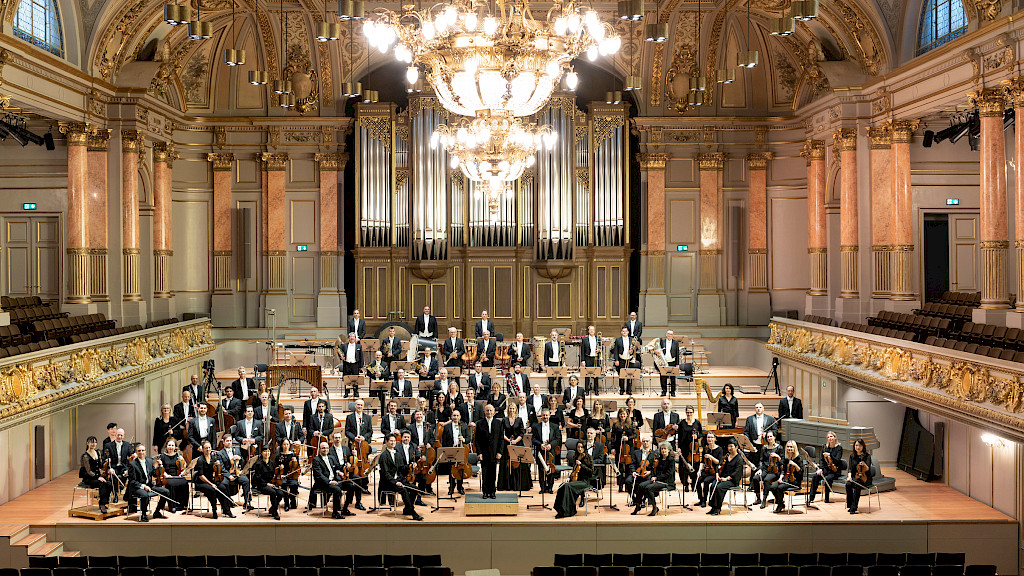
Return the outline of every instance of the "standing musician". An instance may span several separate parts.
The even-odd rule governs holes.
[[[543,362],[544,366],[549,367],[554,367],[561,366],[561,356],[564,351],[561,349],[561,345],[558,340],[558,334],[556,330],[552,330],[550,334],[550,340],[545,344]],[[561,394],[562,390],[561,377],[548,376],[548,394]]]
[[[455,393],[458,394],[460,387],[457,379],[450,377],[448,372],[447,367],[442,367],[435,382],[432,396],[435,400],[435,406],[437,403],[438,397],[443,394],[451,394],[453,384],[455,387]],[[438,409],[443,409],[445,406],[437,406]],[[453,400],[453,398],[449,398],[449,400]]]
[[[476,427],[474,443],[480,461],[481,477],[481,488],[484,498],[496,499],[497,467],[502,457],[502,447],[504,427],[501,419],[495,417],[495,406],[488,404],[484,409],[484,418],[478,421]]]
[[[848,474],[845,486],[847,499],[846,506],[851,514],[857,514],[861,490],[866,490],[873,484],[874,471],[872,467],[872,460],[863,439],[854,440],[853,448],[848,461]]]
[[[620,330],[621,336],[616,339],[613,348],[614,366],[617,373],[621,373],[621,370],[627,368],[639,368],[640,364],[634,357],[629,331],[625,326]],[[619,395],[632,394],[632,379],[627,379],[619,377]]]
[[[594,468],[594,473],[591,479],[591,485],[599,490],[604,487],[605,477],[604,471],[607,464],[606,448],[602,443],[597,440],[597,431],[593,428],[588,428],[586,432],[586,439],[578,445],[577,451],[583,450],[592,460]]]
[[[679,366],[680,357],[679,344],[674,338],[674,331],[668,330],[664,338],[659,339],[659,346],[662,355],[668,366],[673,367]],[[671,396],[675,396],[676,392],[676,377],[660,375],[661,395],[665,396],[667,392],[670,392]]]
[[[668,398],[662,398],[661,403],[661,409],[653,415],[652,428],[654,432],[664,429],[669,426],[674,426],[678,427],[680,420],[679,414],[672,410],[672,401]],[[678,429],[668,437],[674,451],[676,448],[675,439],[679,430]]]
[[[579,379],[576,374],[572,374],[569,379],[569,384],[563,392],[562,399],[562,403],[567,406],[570,406],[574,404],[577,397],[585,397],[586,391],[584,387],[580,385]]]
[[[343,376],[359,375],[361,367],[363,366],[363,353],[361,344],[357,343],[357,338],[355,332],[349,332],[347,342],[338,347],[338,353],[342,360],[342,370]],[[353,392],[355,397],[359,397],[358,386],[353,386]],[[349,397],[349,389],[345,388],[344,393],[344,397]]]
[[[226,485],[224,491],[230,496],[236,495],[240,490],[243,494],[244,508],[247,511],[252,509],[250,502],[250,481],[247,475],[239,474],[248,459],[243,457],[240,449],[233,445],[232,435],[226,433],[222,438],[223,448],[216,453],[222,464],[224,478]]]
[[[436,415],[434,411],[430,409],[426,398],[420,397],[418,400],[418,410],[422,411],[424,418],[424,422],[430,425],[436,425],[437,423]]]
[[[611,425],[608,446],[609,454],[617,464],[624,450],[632,456],[634,443],[638,433],[629,416],[625,407],[620,407],[617,412],[616,421]],[[619,466],[619,473],[617,477],[618,492],[624,492],[628,480],[631,485],[632,480],[627,466]]]
[[[224,515],[230,518],[234,517],[230,510],[235,505],[227,495],[228,485],[226,475],[220,482],[215,482],[216,474],[216,466],[222,466],[219,458],[212,453],[211,443],[205,440],[202,444],[202,452],[193,470],[192,477],[195,490],[201,492],[209,501],[213,519],[218,519],[217,506],[219,501]]]
[[[729,489],[739,486],[743,478],[744,461],[738,450],[737,444],[730,440],[727,444],[727,452],[716,475],[716,483],[711,498],[709,515],[719,515],[727,493]]]
[[[564,432],[566,420],[565,413],[559,408],[565,408],[559,404],[559,397],[555,395],[547,395],[546,400],[551,422],[558,426]]]
[[[335,427],[334,418],[332,414],[327,411],[327,405],[325,401],[319,400],[314,414],[306,424],[304,437],[310,439],[310,446],[317,445],[322,441],[326,441],[331,435]]]
[[[231,431],[231,435],[235,438],[239,440],[241,449],[248,451],[252,450],[254,446],[263,442],[263,425],[261,421],[254,419],[254,408],[250,405],[245,408],[245,418],[237,422]]]
[[[410,398],[414,396],[413,386],[413,382],[406,378],[406,373],[403,368],[399,368],[396,372],[394,381],[392,384],[390,394],[391,398],[404,397]]]
[[[391,379],[391,374],[388,365],[383,359],[383,354],[381,350],[374,351],[374,359],[366,367],[366,373],[369,378],[374,381],[386,381]],[[371,396],[378,398],[382,407],[387,403],[385,399],[386,393],[384,390],[374,392],[370,392]]]
[[[475,325],[475,337],[479,339],[486,333],[495,334],[495,327],[494,322],[489,319],[487,310],[483,310],[481,313],[481,320],[477,321]]]
[[[201,451],[202,441],[208,441],[212,444],[216,442],[216,426],[214,418],[208,416],[208,404],[201,402],[198,406],[198,416],[193,420],[189,430],[188,442],[192,445],[194,453],[198,454]]]
[[[179,419],[178,421],[173,420],[171,413],[171,406],[165,403],[161,407],[161,414],[155,419],[152,439],[154,453],[158,453],[162,445],[169,439],[176,439],[181,428],[174,425],[179,422],[185,423]]]
[[[595,471],[594,463],[587,453],[576,453],[576,461],[574,465],[574,474],[576,478],[563,483],[559,488],[555,498],[554,507],[557,519],[574,516],[577,512],[576,502],[582,498],[590,484],[590,480]]]
[[[546,406],[546,396],[540,393],[540,384],[537,382],[532,382],[531,391],[527,398],[527,406],[529,421],[531,425],[536,424],[539,420],[540,411]],[[525,378],[521,381],[526,382]],[[526,388],[521,389],[526,391]]]
[[[338,479],[338,474],[341,470],[341,465],[329,456],[328,442],[320,442],[317,456],[312,460],[313,484],[313,490],[319,492],[332,499],[332,518],[340,520],[345,518],[340,511],[340,502],[343,489],[341,485],[342,481]]]
[[[650,479],[642,482],[634,488],[634,509],[631,515],[637,515],[643,507],[645,498],[653,508],[648,516],[655,516],[660,511],[657,502],[657,496],[660,491],[667,489],[674,489],[676,473],[672,446],[667,442],[659,443],[658,455],[655,459],[653,471]]]
[[[762,508],[766,507],[769,490],[779,478],[785,470],[782,468],[783,448],[777,443],[774,431],[768,431],[765,435],[765,442],[760,448],[758,469],[754,471],[750,479],[750,489],[756,494],[752,505],[758,505]]]
[[[700,439],[703,435],[703,430],[700,421],[694,417],[694,408],[688,405],[685,409],[685,419],[679,422],[679,426],[676,437],[676,445],[679,459],[689,461],[694,448],[698,446]],[[691,462],[692,470],[688,468],[680,462],[679,471],[681,481],[684,485],[684,489],[693,489],[698,478],[699,462]]]
[[[259,402],[254,408],[254,419],[258,421],[265,421],[269,416],[271,423],[278,423],[276,402],[273,400],[268,392],[262,392],[259,397]]]
[[[717,478],[716,475],[726,450],[717,445],[717,437],[713,431],[707,431],[704,440],[704,460],[702,462],[697,484],[697,492],[700,507],[705,507],[713,495],[712,490]]]
[[[187,508],[187,503],[188,494],[187,481],[182,475],[186,467],[186,463],[177,448],[177,444],[173,439],[168,441],[163,451],[158,454],[157,458],[161,464],[166,481],[166,486],[171,500],[166,507],[169,513],[175,513],[179,505]]]
[[[779,476],[770,487],[770,491],[774,494],[776,504],[775,513],[781,513],[785,508],[785,494],[787,490],[798,490],[801,486],[803,474],[803,459],[799,456],[796,442],[791,440],[786,444]]]
[[[477,397],[484,398],[489,395],[491,384],[491,379],[489,374],[481,372],[482,364],[479,360],[469,368],[466,384],[468,389],[473,389]]]
[[[182,401],[174,406],[172,419],[175,426],[173,433],[174,439],[183,440],[187,425],[197,414],[195,405],[192,401],[189,390],[183,390],[181,394]]]
[[[440,353],[445,367],[458,367],[462,365],[462,356],[466,351],[464,341],[458,337],[458,330],[454,327],[448,328],[448,337],[444,342],[440,344]]]
[[[293,443],[297,442],[302,443],[305,437],[302,429],[294,419],[293,414],[293,408],[285,404],[284,409],[284,419],[276,425],[275,434],[275,440],[279,443],[283,440],[287,440]]]
[[[509,404],[508,415],[504,420],[503,435],[503,454],[506,461],[499,467],[498,478],[498,485],[501,489],[513,491],[518,490],[528,490],[532,488],[530,469],[528,465],[518,464],[516,468],[512,468],[509,459],[508,446],[523,446],[526,427],[524,420],[526,415],[519,412],[518,404]]]
[[[475,393],[472,389],[467,389],[465,401],[456,409],[462,413],[462,421],[467,423],[472,429],[483,413],[483,407],[485,402],[476,400]]]
[[[230,386],[223,388],[224,396],[221,398],[217,409],[232,417],[235,420],[240,420],[242,416],[244,403],[239,398],[235,397],[235,389]]]
[[[651,478],[655,467],[656,452],[652,449],[652,438],[646,435],[641,442],[641,448],[633,450],[632,457],[632,462],[625,471],[624,485],[630,496],[627,506],[633,506],[643,501],[642,493],[639,489],[640,485]],[[649,462],[645,473],[641,475],[640,470],[644,462]]]
[[[401,356],[402,352],[402,340],[396,336],[396,330],[394,325],[388,327],[388,335],[381,343],[379,348],[382,353],[382,360],[390,367],[391,362],[404,360]]]
[[[819,486],[823,481],[825,485],[824,496],[825,503],[829,503],[829,498],[832,491],[831,486],[840,475],[845,466],[843,459],[843,448],[838,444],[836,435],[833,431],[829,431],[826,436],[827,444],[823,447],[818,467],[812,478],[808,503],[813,502]]]
[[[292,449],[293,443],[287,439],[280,440],[280,451],[276,459],[276,465],[283,467],[284,473],[282,488],[286,493],[284,500],[284,507],[285,511],[298,508],[297,503],[297,498],[299,482],[298,474],[300,473],[298,456]],[[294,460],[295,464],[291,464]]]
[[[166,517],[161,512],[170,493],[167,488],[155,485],[155,469],[153,459],[146,456],[146,447],[142,442],[136,446],[135,453],[136,457],[129,466],[129,480],[130,490],[135,497],[139,499],[140,514],[140,522],[148,522],[148,507],[150,499],[157,496],[161,497],[156,507],[153,515],[153,519],[162,519]]]
[[[352,317],[347,324],[347,333],[355,334],[358,340],[361,340],[365,338],[366,328],[365,320],[361,319],[361,312],[357,309],[353,309]]]
[[[638,338],[642,337],[643,325],[638,319],[637,313],[634,311],[630,313],[629,320],[624,323],[623,328],[627,329],[629,338]]]
[[[380,458],[379,490],[383,492],[393,492],[401,496],[404,506],[403,513],[411,516],[413,520],[421,521],[425,519],[415,511],[415,498],[412,490],[407,487],[404,478],[401,474],[399,465],[401,460],[396,454],[396,439],[393,434],[386,437],[386,446]]]
[[[585,433],[590,417],[590,413],[585,407],[585,399],[581,396],[577,396],[572,408],[567,413],[565,424],[568,437],[581,440],[585,437]]]
[[[492,406],[494,410],[498,415],[499,417],[503,417],[507,406],[507,397],[501,390],[500,386],[491,386],[491,395],[486,398],[487,405]]]
[[[405,417],[398,413],[396,401],[392,400],[387,402],[387,412],[381,418],[381,431],[384,436],[391,434],[406,428]]]
[[[340,472],[349,466],[350,472],[348,480],[341,483],[342,489],[345,493],[345,501],[341,511],[342,516],[356,515],[348,509],[355,498],[355,509],[360,510],[366,510],[361,501],[363,494],[368,494],[368,478],[357,476],[351,466],[353,454],[350,445],[346,443],[340,432],[336,432],[331,435],[331,446],[329,450],[329,456],[336,472]]]
[[[538,476],[541,493],[553,494],[552,488],[555,480],[558,476],[558,472],[549,472],[546,458],[550,454],[555,465],[560,464],[560,455],[562,440],[559,426],[550,420],[550,411],[545,407],[540,413],[540,420],[533,426],[532,435],[532,443],[535,450],[535,456],[538,468]]]
[[[524,428],[528,429],[531,424],[529,421],[529,409],[527,403],[527,396],[525,392],[520,392],[513,402],[509,402],[507,413],[509,414],[509,418],[512,418],[511,414],[511,410],[514,405],[516,412],[516,417],[523,421]]]
[[[780,400],[778,414],[779,420],[787,418],[803,419],[803,409],[801,400],[795,397],[795,389],[793,385],[788,385],[786,389],[786,396]]]
[[[482,336],[477,343],[477,352],[480,364],[484,367],[493,367],[495,354],[497,349],[497,341],[491,338],[491,331],[485,330]]]
[[[79,478],[85,486],[98,491],[99,512],[104,515],[108,512],[107,508],[112,490],[110,481],[102,475],[101,453],[97,449],[98,439],[94,436],[89,436],[86,440],[86,449],[80,457],[80,463]]]
[[[114,472],[116,476],[115,493],[123,488],[124,484],[127,480],[126,474],[127,470],[128,460],[132,453],[132,448],[130,444],[124,441],[125,432],[123,428],[117,428],[114,440],[105,446],[105,459],[109,460],[109,466]],[[130,503],[134,504],[134,499],[130,499]]]
[[[425,415],[423,409],[417,409],[413,415],[413,422],[408,428],[411,435],[411,440],[414,445],[421,447],[428,445],[433,444],[435,437],[435,433],[436,427],[425,422]]]
[[[355,411],[346,417],[345,428],[345,434],[349,441],[349,445],[363,441],[370,442],[373,434],[371,416],[368,414],[364,413],[364,403],[362,399],[357,399],[354,404]]]
[[[116,436],[118,428],[117,423],[113,422],[108,423],[106,428],[108,436],[104,438],[101,447],[102,450],[105,450],[108,444],[115,441]]]
[[[515,341],[509,345],[508,350],[510,361],[512,366],[519,365],[527,363],[531,355],[530,345],[526,342],[525,343],[523,335],[521,332],[516,334]]]
[[[420,338],[432,340],[437,338],[438,334],[438,327],[436,317],[430,314],[430,306],[424,306],[422,315],[418,316],[414,324],[414,331]]]
[[[627,411],[631,418],[635,427],[638,431],[642,429],[645,421],[640,410],[636,406],[636,400],[631,396],[626,399],[626,405]]]
[[[596,330],[595,326],[591,325],[587,329],[587,335],[582,338],[581,343],[581,354],[584,366],[589,367],[599,367],[599,355],[601,343],[596,335]],[[592,390],[595,395],[599,393],[599,382],[598,378],[591,377],[587,377],[585,381],[585,387],[588,391]]]
[[[770,429],[774,429],[775,420],[772,416],[765,414],[763,404],[759,402],[755,406],[755,414],[747,418],[744,427],[744,434],[757,448],[763,443],[764,433]],[[759,452],[754,452],[752,463],[756,464],[759,456]]]
[[[397,445],[396,451],[401,459],[404,477],[408,477],[410,469],[415,467],[417,463],[426,460],[418,446],[412,443],[410,430],[407,429],[402,431],[401,436],[402,441]],[[416,487],[422,492],[427,494],[429,487],[424,473],[414,472]],[[417,493],[416,500],[416,505],[425,505],[422,500],[421,496]]]
[[[186,385],[182,388],[183,391],[188,390],[190,393],[193,403],[204,403],[206,400],[206,391],[204,386],[200,382],[199,375],[193,374],[190,378],[190,383]]]
[[[271,458],[271,449],[269,444],[262,447],[260,457],[251,468],[251,486],[258,493],[269,496],[270,502],[269,513],[276,520],[281,520],[278,509],[282,500],[286,498],[287,493],[279,487],[275,486],[273,482],[277,465]]]
[[[461,447],[467,444],[470,437],[469,428],[466,423],[461,421],[461,413],[457,410],[452,412],[450,422],[444,425],[442,433],[442,447]],[[463,480],[458,480],[451,474],[453,467],[450,463],[439,467],[439,473],[445,473],[449,474],[448,496],[451,498],[456,490],[461,494],[465,494]]]
[[[234,390],[234,396],[243,404],[248,404],[250,397],[254,395],[256,388],[256,384],[254,379],[245,377],[245,368],[240,366],[238,369],[238,378],[231,383],[231,386]]]
[[[508,384],[508,388],[507,393],[510,394],[527,391],[531,389],[530,380],[529,376],[523,372],[523,364],[515,364],[512,368],[512,376],[511,380]],[[500,388],[500,385],[496,386],[492,386],[492,388]]]
[[[320,397],[320,390],[315,386],[310,386],[309,397],[303,404],[303,436],[308,437],[312,429],[309,425],[313,416],[317,411],[319,403],[324,402],[326,411],[330,411],[330,402],[328,396]]]
[[[725,383],[717,399],[717,410],[721,413],[726,413],[730,415],[730,428],[735,428],[739,413],[738,399],[735,395],[734,386],[730,383]]]

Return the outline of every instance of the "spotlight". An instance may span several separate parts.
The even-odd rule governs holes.
[[[55,150],[55,146],[52,134],[51,132],[47,132],[43,137],[46,150],[51,151]]]
[[[928,148],[932,146],[933,140],[935,133],[931,130],[927,130],[924,132],[923,147]]]

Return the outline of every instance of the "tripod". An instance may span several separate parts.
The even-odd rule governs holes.
[[[762,389],[762,394],[765,394],[774,380],[775,395],[781,395],[780,382],[778,374],[778,369],[779,363],[778,358],[773,358],[772,368]]]

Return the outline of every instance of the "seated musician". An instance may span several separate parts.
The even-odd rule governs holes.
[[[230,509],[236,505],[226,494],[228,487],[226,477],[218,478],[218,474],[223,466],[219,457],[213,454],[210,441],[204,441],[201,446],[203,452],[196,457],[198,461],[193,469],[192,477],[194,488],[205,496],[209,501],[213,519],[218,519],[217,506],[220,502],[223,514],[230,518],[234,517]]]
[[[284,497],[284,507],[285,511],[298,508],[297,503],[297,498],[299,483],[299,477],[301,473],[301,467],[298,456],[293,450],[293,442],[283,437],[280,441],[280,451],[275,461],[277,466],[281,466],[284,471],[284,475],[282,488],[286,493]]]
[[[716,482],[711,497],[709,515],[719,515],[728,490],[740,486],[743,477],[744,463],[743,457],[739,453],[737,443],[730,440],[727,444],[727,451],[716,474]]]
[[[419,447],[411,442],[411,430],[405,429],[401,431],[401,443],[398,444],[396,450],[400,457],[402,464],[402,471],[403,477],[408,477],[409,468],[415,468],[419,462],[424,461],[425,457]],[[429,486],[425,478],[425,474],[417,472],[414,474],[416,486],[422,493],[428,493]],[[425,505],[422,500],[421,496],[416,494],[416,505]]]
[[[386,381],[391,380],[391,374],[388,365],[383,359],[382,351],[378,350],[374,352],[374,359],[366,367],[367,376],[373,381]],[[384,390],[370,392],[375,397],[379,399],[381,407],[385,405],[385,395],[388,393]]]
[[[244,457],[240,448],[233,445],[233,438],[229,433],[222,436],[223,448],[216,453],[222,463],[224,478],[227,484],[225,492],[230,496],[235,496],[240,490],[243,495],[245,510],[251,510],[250,499],[250,484],[248,476],[240,473],[248,459]]]
[[[623,450],[632,456],[634,444],[638,433],[631,420],[625,407],[620,407],[617,412],[616,421],[612,424],[607,448],[613,462],[617,463],[621,461]],[[626,491],[627,479],[631,488],[632,480],[627,467],[619,467],[617,478],[618,493]]]
[[[202,441],[208,441],[212,444],[216,442],[216,425],[214,419],[208,415],[208,404],[204,403],[197,404],[198,415],[192,422],[189,428],[189,433],[188,442],[192,446],[194,454],[198,454],[201,450]]]
[[[110,481],[102,475],[101,455],[97,448],[98,439],[94,436],[89,436],[86,440],[87,447],[80,458],[80,465],[79,476],[81,483],[87,487],[98,491],[99,510],[101,514],[107,514],[107,508],[112,490]]]
[[[509,345],[508,350],[512,367],[527,364],[531,355],[530,345],[525,341],[522,332],[516,334],[514,342]]]
[[[263,427],[262,422],[254,418],[254,408],[250,405],[245,408],[245,417],[236,423],[231,432],[232,437],[239,442],[241,450],[245,451],[247,457],[256,455],[248,453],[253,450],[255,446],[262,443],[263,439]]]
[[[550,473],[547,461],[548,455],[551,455],[553,464],[557,465],[560,461],[560,453],[562,440],[560,428],[552,421],[550,411],[545,407],[541,412],[540,421],[533,426],[532,441],[538,467],[538,473],[541,493],[553,494],[553,485],[558,476],[558,472]]]
[[[268,496],[270,500],[269,514],[276,520],[281,520],[278,510],[280,503],[286,496],[286,492],[274,484],[275,472],[277,465],[271,458],[271,449],[268,443],[262,447],[259,457],[252,467],[250,472],[252,488],[257,492]]]
[[[354,468],[354,461],[352,447],[341,432],[335,432],[331,436],[330,456],[336,464],[335,468],[340,471],[348,470],[348,479],[341,484],[346,496],[345,502],[341,514],[346,516],[353,515],[348,509],[354,498],[355,502],[354,507],[358,510],[366,510],[361,501],[362,495],[371,493],[367,490],[368,478],[356,474]]]
[[[382,351],[382,361],[390,368],[391,362],[401,361],[402,345],[401,339],[396,336],[396,330],[394,325],[388,327],[387,337],[382,340],[380,347],[380,351]]]
[[[396,453],[396,440],[395,435],[389,435],[386,439],[386,447],[380,457],[379,490],[383,492],[396,492],[401,498],[404,505],[403,514],[410,515],[414,521],[422,521],[423,517],[415,511],[415,490],[407,485],[405,478],[401,475],[399,465],[400,459]]]
[[[291,442],[297,442],[301,443],[304,439],[303,430],[294,419],[292,406],[285,405],[283,408],[284,416],[283,420],[277,423],[275,431],[275,440],[279,443],[283,440],[288,440]]]
[[[712,496],[711,489],[716,481],[716,474],[725,452],[723,448],[717,445],[717,437],[713,431],[708,431],[705,436],[704,453],[704,460],[702,462],[697,484],[697,491],[700,507],[705,507]]]
[[[787,490],[800,490],[803,476],[803,459],[799,456],[796,442],[791,440],[786,444],[779,476],[769,489],[775,496],[776,507],[774,513],[781,513],[785,508],[785,494]]]
[[[461,447],[467,444],[470,440],[469,429],[466,423],[461,421],[461,412],[454,410],[451,414],[451,421],[443,427],[442,444],[443,447]],[[460,494],[465,494],[463,480],[454,478],[451,474],[453,466],[450,463],[439,467],[439,473],[445,473],[449,474],[449,485],[448,494],[450,498],[454,493],[457,489]]]
[[[585,497],[585,493],[588,488],[595,469],[593,461],[587,452],[576,453],[573,473],[576,478],[563,483],[559,488],[555,497],[554,508],[556,512],[556,519],[575,516],[577,512],[576,502]]]
[[[399,368],[396,372],[395,379],[392,384],[390,394],[391,398],[402,397],[413,397],[414,391],[413,382],[406,377],[406,373],[403,368]]]
[[[328,454],[328,442],[321,442],[319,446],[318,455],[312,459],[313,485],[313,490],[322,493],[326,496],[330,496],[332,500],[332,518],[340,520],[345,518],[340,511],[340,502],[343,491],[339,477],[340,472],[338,463]]]
[[[158,458],[162,466],[166,480],[166,485],[171,500],[166,507],[169,513],[176,513],[179,504],[187,509],[188,488],[187,481],[182,475],[186,467],[185,461],[178,449],[177,441],[171,439],[166,444],[163,451],[159,453]]]
[[[641,442],[641,448],[633,450],[632,462],[628,467],[625,484],[630,496],[627,506],[633,506],[643,501],[639,486],[653,477],[657,452],[652,447],[652,440],[650,436],[644,436]],[[643,466],[646,461],[648,466]]]
[[[497,346],[496,340],[492,339],[490,331],[485,330],[482,335],[481,339],[477,343],[477,347],[479,362],[482,367],[493,367]]]
[[[831,487],[833,483],[840,475],[845,466],[843,459],[843,448],[838,444],[836,435],[833,431],[829,431],[826,436],[827,443],[822,450],[818,467],[811,481],[811,489],[808,502],[813,502],[816,496],[819,485],[824,482],[825,486],[824,495],[824,501],[829,504],[829,498],[832,491]]]
[[[489,391],[491,386],[491,379],[489,374],[485,373],[481,373],[482,363],[478,361],[474,365],[470,366],[466,381],[467,389],[473,389],[477,397],[483,398],[489,395]]]
[[[453,378],[449,380],[446,391],[448,395],[448,402],[455,405],[456,408],[461,408],[465,401],[463,396],[460,391],[458,380]]]
[[[606,472],[607,459],[604,445],[597,440],[597,429],[587,427],[586,439],[582,446],[584,451],[590,456],[594,467],[594,474],[590,484],[599,490],[604,487]]]
[[[304,423],[306,427],[307,432],[305,436],[308,440],[310,446],[318,446],[320,442],[327,440],[333,432],[335,425],[333,414],[327,412],[327,404],[323,400],[319,400],[316,406],[316,411],[308,422]]]
[[[667,489],[674,489],[676,474],[674,452],[671,445],[667,441],[659,444],[658,454],[655,458],[653,470],[650,479],[644,481],[634,488],[634,509],[631,515],[636,515],[644,506],[644,499],[653,507],[648,516],[655,516],[660,511],[657,502],[657,496],[660,491]]]
[[[857,514],[859,501],[862,490],[866,490],[873,484],[874,471],[872,467],[872,460],[863,439],[854,440],[853,448],[848,461],[848,475],[845,486],[847,498],[846,505],[850,514]],[[861,471],[857,469],[862,463],[865,470]]]
[[[759,505],[765,509],[770,488],[780,476],[783,453],[783,448],[778,444],[773,431],[767,431],[765,435],[765,442],[760,448],[760,454],[758,467],[750,477],[750,488],[756,496],[753,505]]]
[[[387,402],[387,411],[381,418],[381,431],[384,436],[391,434],[407,427],[404,416],[398,414],[397,401],[392,400]]]
[[[140,522],[148,522],[148,507],[150,499],[154,497],[160,497],[153,515],[153,519],[162,519],[166,517],[161,512],[165,505],[166,499],[170,494],[167,488],[155,485],[155,469],[153,459],[146,455],[146,447],[142,442],[136,446],[135,453],[136,458],[130,463],[128,476],[131,493],[139,500]]]
[[[117,494],[124,490],[127,480],[127,465],[133,450],[131,445],[124,440],[125,432],[123,428],[116,428],[114,440],[106,444],[104,448],[104,459],[109,461],[109,465],[114,481],[113,487],[114,502],[117,503]],[[135,513],[135,498],[129,493],[127,498],[129,503],[129,513]]]

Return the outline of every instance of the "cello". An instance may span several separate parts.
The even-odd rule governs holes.
[[[352,448],[352,462],[353,474],[360,477],[364,477],[368,475],[371,465],[370,461],[368,457],[370,450],[369,444],[365,439],[355,444]]]

